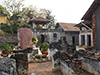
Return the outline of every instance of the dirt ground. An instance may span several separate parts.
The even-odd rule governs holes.
[[[29,69],[28,68],[29,72],[28,70],[29,74],[30,75],[32,74],[30,73],[36,73],[32,75],[63,75],[61,71],[52,72],[52,61],[47,61],[45,62],[39,62],[29,63],[28,67]],[[78,75],[93,75],[83,70],[83,72]]]
[[[35,75],[64,75],[60,72],[62,71],[52,72],[52,61],[45,61],[47,62],[35,63],[31,63],[28,65],[29,69],[28,73],[29,71],[29,75],[31,75],[31,73],[35,73]]]

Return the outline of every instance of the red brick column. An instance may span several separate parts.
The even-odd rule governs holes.
[[[93,47],[96,48],[96,28],[95,19],[95,15],[93,13],[92,18],[92,24],[93,36]]]

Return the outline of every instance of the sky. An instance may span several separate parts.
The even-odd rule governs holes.
[[[56,22],[72,23],[77,23],[81,22],[81,19],[90,6],[94,0],[25,0],[24,5],[25,3],[25,7],[26,6],[32,5],[38,7],[36,8],[41,8],[48,9],[52,11],[52,15],[54,15],[56,20]],[[0,0],[0,4],[2,4],[4,0]]]

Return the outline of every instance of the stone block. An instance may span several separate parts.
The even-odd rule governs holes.
[[[32,30],[28,28],[20,28],[19,31],[19,35],[21,47],[21,49],[24,49],[28,47],[29,46],[31,46],[32,42],[32,36],[33,38],[32,31]]]

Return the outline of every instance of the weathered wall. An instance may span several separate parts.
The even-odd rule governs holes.
[[[100,5],[96,10],[94,14],[95,14],[95,18],[96,30],[96,49],[99,50],[100,50],[100,32],[99,34],[100,30]]]
[[[60,60],[60,64],[61,62],[60,67],[60,68],[63,74],[64,75],[77,75],[73,69],[69,67],[67,63],[64,61]]]
[[[75,31],[71,32],[67,32],[65,33],[66,39],[69,44],[73,44],[72,42],[73,38],[72,40],[73,35],[75,38],[75,44],[78,45],[79,43],[79,32],[73,32]]]
[[[0,44],[5,43],[14,43],[14,42],[18,41],[17,38],[17,34],[0,34]]]
[[[34,48],[27,48],[23,50],[17,50],[11,51],[11,58],[12,58],[16,60],[16,69],[18,73],[18,75],[28,75],[28,54],[31,53],[32,53],[33,49]]]
[[[95,75],[100,75],[100,61],[93,60],[88,58],[81,57],[80,59],[82,59],[82,68],[87,71]]]
[[[72,44],[72,38],[74,35],[75,39],[75,44],[78,45],[79,44],[78,40],[79,42],[79,32],[62,32],[62,30],[55,30],[41,31],[37,31],[39,30],[35,31],[33,29],[33,37],[34,35],[37,39],[41,34],[46,36],[45,41],[48,41],[49,43],[53,42],[57,42],[62,36],[65,36],[67,40],[68,43],[71,44]],[[53,37],[54,32],[55,33],[57,34],[57,38]]]

